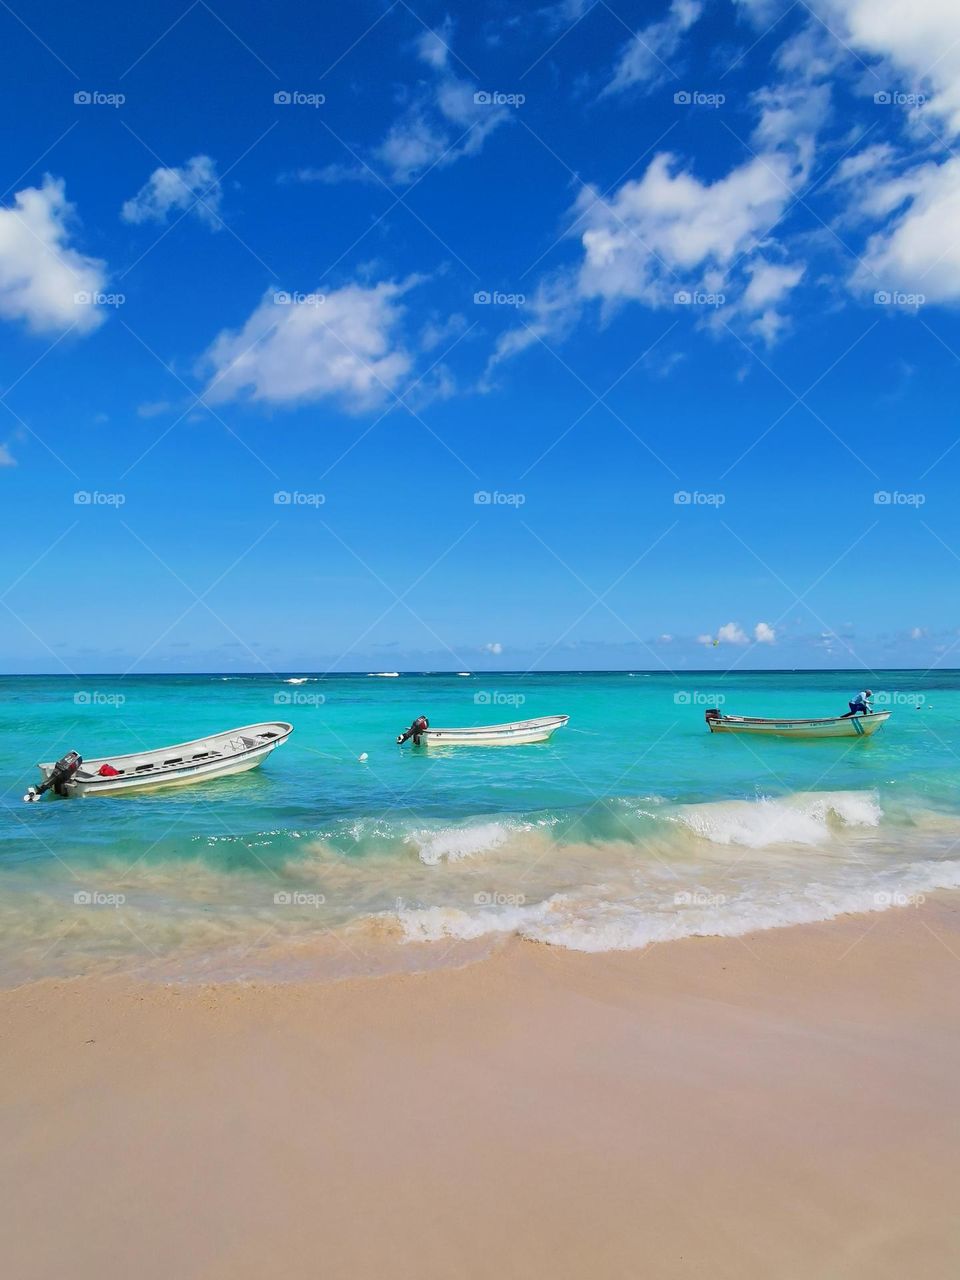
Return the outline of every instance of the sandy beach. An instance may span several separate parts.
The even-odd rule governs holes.
[[[5,1269],[16,1280],[355,1276],[574,1277],[949,1277],[960,1268],[960,1166],[956,1112],[960,1043],[960,894],[944,893],[921,906],[729,939],[693,939],[596,957],[513,941],[492,957],[459,969],[305,985],[173,987],[108,979],[37,983],[1,994]]]

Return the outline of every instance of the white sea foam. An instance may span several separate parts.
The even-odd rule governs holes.
[[[874,792],[839,791],[815,793],[799,793],[781,798],[761,797],[753,801],[733,800],[682,806],[675,811],[675,818],[697,835],[715,844],[735,844],[757,849],[780,844],[820,845],[831,837],[833,826],[852,827],[877,827],[883,814]]]
[[[453,826],[434,831],[424,830],[412,833],[407,838],[406,843],[414,845],[422,862],[428,865],[436,865],[444,861],[455,861],[493,850],[504,844],[516,828],[507,823],[492,821],[468,826]]]
[[[846,878],[830,884],[814,882],[792,888],[770,886],[770,891],[727,898],[720,894],[687,894],[689,902],[609,901],[593,893],[558,893],[538,903],[518,903],[470,910],[445,905],[398,912],[404,941],[472,940],[488,934],[507,934],[571,950],[597,952],[640,949],[653,943],[698,936],[737,936],[778,927],[825,921],[845,914],[873,912],[919,904],[925,893],[936,889],[960,887],[960,860],[912,864],[875,875],[864,872],[858,883]]]

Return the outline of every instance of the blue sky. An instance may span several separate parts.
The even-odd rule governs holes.
[[[960,665],[957,503],[960,238],[960,8],[943,0],[819,0],[791,5],[755,0],[447,5],[370,2],[333,6],[182,3],[146,6],[44,4],[0,9],[6,59],[0,249],[0,474],[5,533],[0,550],[0,668],[6,671],[512,669]]]

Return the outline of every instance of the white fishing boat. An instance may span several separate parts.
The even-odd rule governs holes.
[[[453,728],[433,728],[424,723],[418,727],[417,721],[403,738],[413,737],[416,745],[441,746],[519,745],[547,741],[558,730],[568,723],[569,715],[557,715],[499,724]]]
[[[714,709],[706,711],[706,721],[711,733],[724,733],[788,737],[801,739],[869,737],[882,727],[892,714],[888,711],[884,711],[819,719],[776,719],[725,715]]]
[[[294,727],[286,722],[266,722],[245,726],[173,746],[123,755],[115,755],[86,760],[74,751],[54,763],[39,763],[42,785],[30,788],[24,798],[28,802],[38,800],[47,789],[63,796],[74,796],[139,792],[166,787],[181,786],[240,773],[255,768],[290,735]]]

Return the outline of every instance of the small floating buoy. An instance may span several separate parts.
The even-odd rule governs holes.
[[[359,762],[366,762],[368,759],[368,753],[362,752],[358,758]]]

